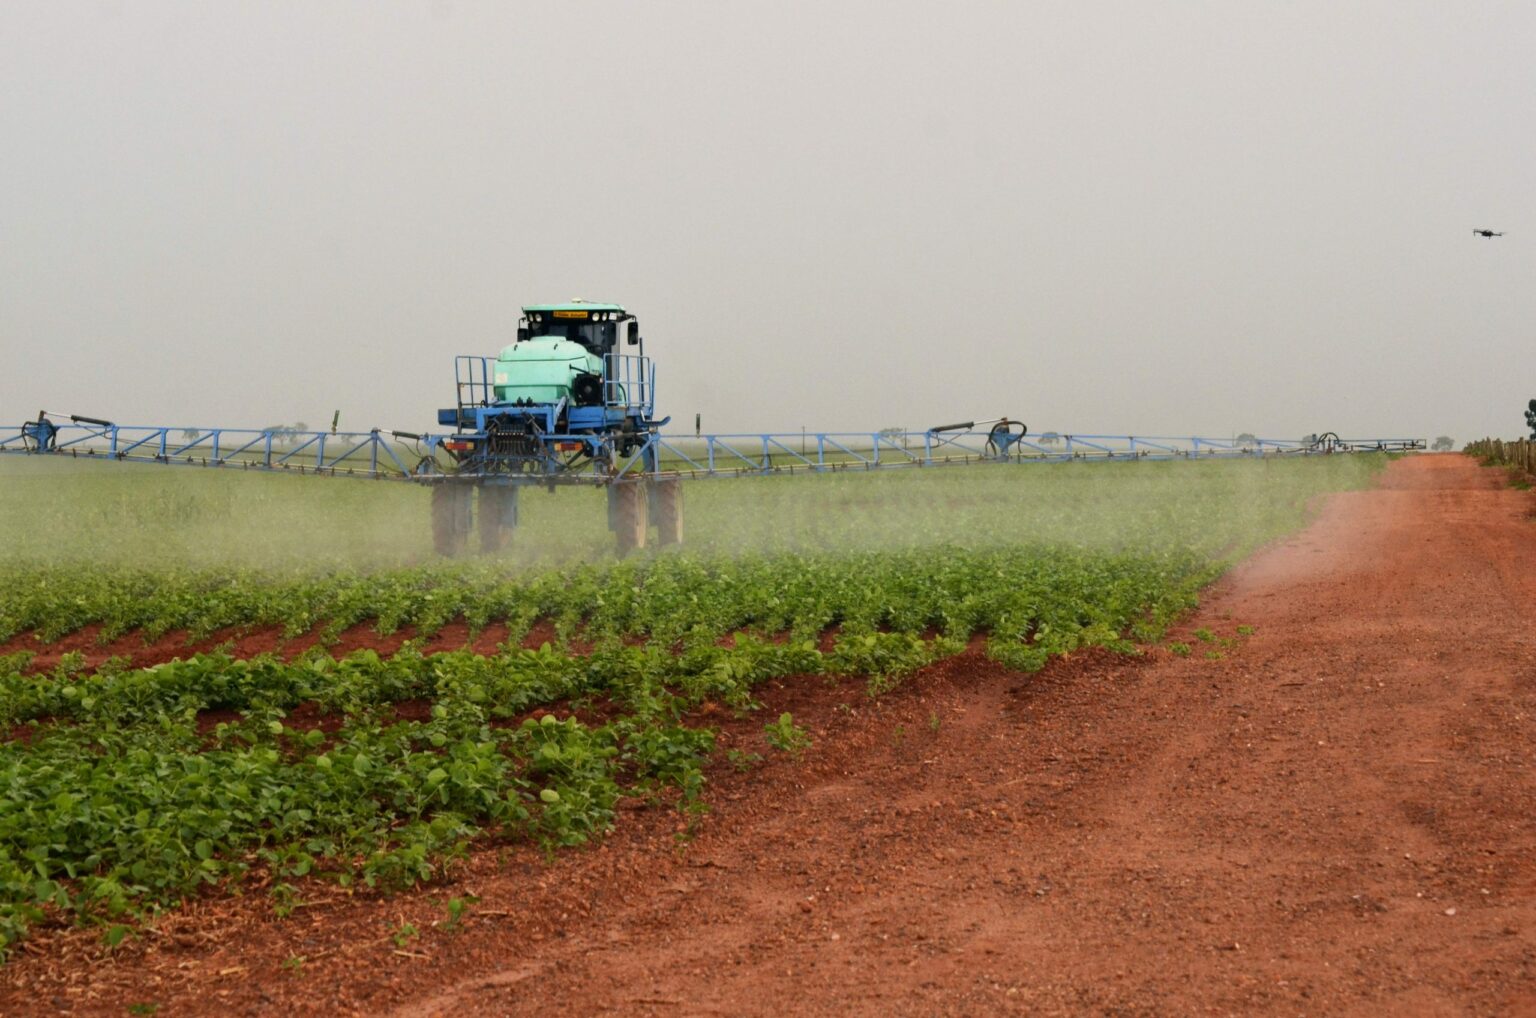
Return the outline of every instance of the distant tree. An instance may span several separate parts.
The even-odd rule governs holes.
[[[195,442],[201,437],[201,433],[199,429],[193,428],[187,428],[182,433],[182,438],[187,442]]]
[[[1531,431],[1531,438],[1536,440],[1536,399],[1531,399],[1525,414],[1525,418],[1527,426]]]
[[[1432,451],[1442,452],[1447,451],[1453,451],[1455,443],[1453,439],[1449,436],[1441,435],[1434,440],[1431,446]]]
[[[266,426],[262,430],[271,434],[275,443],[286,445],[292,445],[297,444],[299,433],[309,431],[308,425],[301,421],[291,425],[278,424]]]
[[[1236,439],[1236,444],[1240,446],[1247,447],[1255,446],[1258,442],[1257,437],[1251,433],[1245,432],[1238,435]]]
[[[1300,444],[1307,446],[1315,445],[1318,440],[1318,436],[1314,433],[1301,437]]]

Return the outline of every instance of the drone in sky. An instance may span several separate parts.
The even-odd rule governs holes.
[[[1472,232],[1476,235],[1486,238],[1499,237],[1504,236],[1504,233],[1487,229],[1473,228]]]

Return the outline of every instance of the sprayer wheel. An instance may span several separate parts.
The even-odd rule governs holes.
[[[642,481],[616,483],[613,487],[615,502],[613,520],[618,555],[622,558],[634,550],[645,548],[648,526],[648,496]]]
[[[658,541],[662,546],[680,544],[683,540],[683,498],[681,481],[676,479],[669,479],[652,482]]]
[[[518,490],[510,487],[482,486],[479,490],[479,507],[478,514],[481,553],[493,554],[502,550],[509,544],[516,524],[517,500]]]
[[[438,554],[447,557],[456,556],[463,552],[471,524],[471,491],[468,486],[456,484],[439,484],[432,489],[431,508],[434,547]]]

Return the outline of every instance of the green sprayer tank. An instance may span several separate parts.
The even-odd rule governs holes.
[[[589,374],[601,378],[603,374],[603,361],[578,343],[557,337],[542,336],[515,343],[502,350],[494,366],[494,388],[496,399],[507,402],[553,403],[572,396],[573,380],[580,375]]]

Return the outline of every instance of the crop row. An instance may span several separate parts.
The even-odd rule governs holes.
[[[740,636],[729,646],[700,645],[682,653],[615,643],[578,658],[545,647],[488,657],[462,651],[425,656],[409,648],[386,659],[369,650],[295,663],[204,654],[145,669],[107,669],[90,674],[24,675],[15,657],[0,675],[0,720],[13,734],[0,747],[0,950],[49,913],[120,924],[208,885],[230,886],[257,872],[281,898],[295,893],[290,880],[310,876],[388,886],[429,879],[473,838],[536,839],[550,846],[576,844],[609,827],[620,796],[660,797],[670,789],[686,804],[697,802],[714,732],[688,722],[689,711],[706,701],[751,710],[753,689],[766,679],[796,674],[867,675],[871,692],[882,692],[924,664],[961,649],[953,639],[846,631],[828,653],[808,641],[780,643]],[[410,700],[430,704],[430,720],[404,720],[393,706]],[[290,716],[299,706],[312,706],[311,724],[294,724]],[[601,702],[601,724],[576,717]],[[230,719],[208,725],[213,710]]]
[[[93,624],[102,643],[134,630],[151,640],[174,630],[199,638],[232,627],[275,627],[292,637],[321,625],[330,635],[366,621],[386,635],[409,625],[422,637],[459,618],[476,630],[493,623],[505,624],[514,643],[539,619],[553,620],[558,635],[641,637],[668,643],[712,640],[741,629],[809,637],[833,625],[915,632],[931,629],[962,638],[979,629],[1017,633],[1042,623],[1061,629],[1100,621],[1122,629],[1133,621],[1125,609],[1166,617],[1183,606],[1189,590],[1210,575],[1211,563],[1187,553],[1120,555],[1071,548],[1022,545],[978,551],[941,547],[899,552],[698,559],[678,556],[508,577],[487,566],[428,567],[380,573],[281,578],[240,571],[161,572],[123,568],[90,573],[82,571],[15,571],[0,579],[0,641],[30,632],[46,643]]]
[[[713,734],[680,722],[688,706],[707,696],[745,703],[752,682],[800,664],[803,654],[765,644],[697,668],[682,685],[678,663],[637,649],[620,649],[577,660],[546,649],[488,658],[462,652],[426,657],[407,651],[385,660],[370,652],[297,664],[202,655],[152,668],[71,676],[0,675],[0,717],[21,729],[0,748],[0,934],[11,941],[48,911],[113,922],[171,902],[203,885],[236,883],[255,870],[283,890],[288,880],[313,875],[387,885],[424,880],[473,837],[536,838],[552,845],[577,843],[608,826],[620,795],[653,796],[672,786],[695,798]],[[619,706],[602,724],[585,725],[569,711],[600,694]],[[313,704],[337,723],[308,727],[288,721],[300,704]],[[430,702],[430,720],[402,720],[390,705],[415,698]],[[567,716],[504,724],[540,705],[561,705]],[[209,727],[207,711],[225,711],[231,719]],[[665,677],[688,691],[669,692]]]

